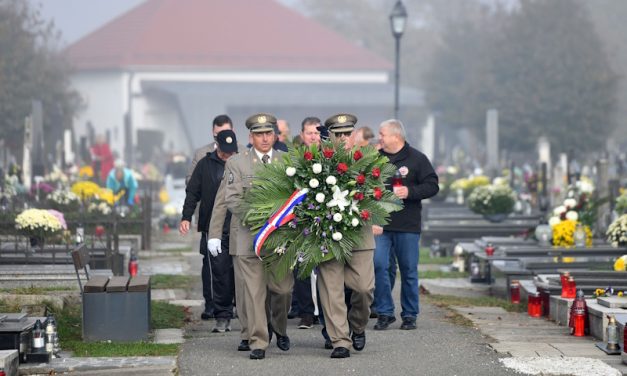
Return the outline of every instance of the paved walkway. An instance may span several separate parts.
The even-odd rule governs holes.
[[[196,321],[189,325],[186,331],[187,340],[179,356],[179,371],[181,375],[236,375],[249,374],[257,376],[268,375],[274,376],[285,375],[293,376],[318,374],[333,375],[520,375],[499,363],[499,355],[489,347],[490,339],[472,328],[457,326],[445,321],[446,311],[422,302],[418,323],[418,329],[414,331],[399,331],[399,322],[393,324],[391,329],[382,332],[371,330],[376,320],[371,320],[367,334],[367,346],[363,352],[351,351],[351,359],[329,359],[330,351],[324,349],[319,325],[307,330],[297,329],[297,319],[289,320],[288,331],[293,347],[287,352],[280,351],[273,340],[263,361],[248,360],[248,352],[236,352],[239,341],[239,323],[234,319],[232,332],[223,334],[210,333],[214,321]],[[201,311],[195,310],[196,318]]]

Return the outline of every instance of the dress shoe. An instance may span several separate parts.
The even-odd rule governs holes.
[[[379,315],[377,322],[374,326],[374,330],[386,330],[389,326],[391,324],[396,321],[395,316]]]
[[[402,319],[402,323],[400,327],[401,330],[414,330],[417,328],[416,323],[416,319],[412,317],[405,317]]]
[[[284,336],[280,335],[277,333],[275,333],[277,338],[277,347],[283,351],[288,351],[290,347],[290,340],[288,336]]]
[[[237,350],[240,351],[250,351],[249,341],[247,340],[241,340],[240,344],[238,346]]]
[[[370,308],[370,313],[369,318],[378,318],[378,314],[376,309],[372,306]]]
[[[265,350],[261,349],[255,349],[251,351],[250,356],[249,354],[250,359],[257,360],[264,359],[265,357]]]
[[[353,348],[357,351],[362,351],[364,348],[366,343],[366,339],[365,330],[363,333],[359,334],[353,333],[351,337],[353,344]]]
[[[342,347],[336,347],[332,352],[330,357],[333,358],[346,358],[350,357],[350,353],[349,349]]]

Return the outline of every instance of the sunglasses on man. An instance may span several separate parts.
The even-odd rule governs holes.
[[[347,131],[349,132],[334,132],[335,137],[337,137],[339,138],[343,136],[350,137],[350,136],[352,133],[352,131]]]

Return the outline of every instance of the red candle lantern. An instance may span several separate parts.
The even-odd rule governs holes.
[[[572,299],[576,297],[576,284],[573,276],[569,276],[568,278],[567,287],[567,298]]]
[[[403,181],[402,176],[399,169],[395,173],[394,177],[392,179],[392,187],[399,187],[403,186]]]
[[[493,256],[495,251],[495,247],[490,243],[488,243],[485,248],[485,252],[487,256]]]
[[[540,317],[542,314],[542,301],[538,292],[534,293],[530,293],[528,296],[528,313],[530,317]]]
[[[569,326],[570,334],[578,337],[585,336],[589,326],[588,319],[588,313],[587,306],[584,295],[582,290],[577,292],[576,297],[571,307],[570,311]]]
[[[510,293],[511,303],[515,304],[519,304],[520,302],[520,284],[518,280],[512,280],[510,284]]]
[[[561,296],[562,298],[566,298],[568,294],[568,279],[570,275],[568,271],[564,271],[560,276],[561,286],[562,287]]]
[[[129,274],[131,277],[135,277],[137,275],[138,271],[138,263],[137,258],[135,255],[131,255],[128,265],[128,270]]]

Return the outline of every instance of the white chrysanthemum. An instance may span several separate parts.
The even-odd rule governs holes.
[[[335,213],[333,216],[333,220],[336,222],[341,222],[342,220],[342,215],[339,213]]]
[[[313,178],[309,181],[309,185],[310,187],[315,189],[316,188],[319,186],[319,181],[317,179]]]
[[[322,172],[322,165],[319,163],[314,163],[312,166],[312,170],[314,174],[318,174]]]
[[[573,198],[568,198],[564,200],[564,206],[568,208],[573,208],[577,205],[577,201]]]
[[[353,217],[351,221],[351,225],[354,227],[357,227],[359,225],[359,221],[358,219]]]
[[[317,193],[315,197],[315,199],[318,203],[322,203],[324,202],[326,197],[325,196],[323,193]]]
[[[331,175],[326,178],[326,182],[328,185],[332,185],[332,186],[336,184],[337,183],[337,179],[333,176]]]
[[[574,221],[577,221],[578,219],[578,213],[574,211],[571,210],[566,213],[566,219]]]
[[[553,214],[557,216],[559,216],[567,211],[566,207],[562,205],[560,205],[553,210]]]
[[[559,217],[554,216],[549,219],[548,224],[552,227],[560,223],[561,221]]]
[[[296,173],[296,169],[293,167],[287,167],[286,170],[286,175],[290,177],[294,176]]]
[[[343,236],[340,232],[336,232],[332,234],[332,239],[336,241],[338,241],[342,240]]]

